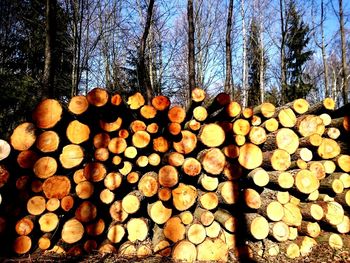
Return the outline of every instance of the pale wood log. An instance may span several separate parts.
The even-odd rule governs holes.
[[[57,227],[59,223],[59,219],[56,213],[49,212],[40,216],[39,220],[38,221],[40,228],[41,231],[44,232],[50,232],[54,231]]]
[[[122,223],[123,222],[127,219],[128,215],[128,214],[123,208],[122,201],[120,200],[116,200],[118,201],[113,202],[110,207],[109,212],[109,213],[111,217],[114,221]]]
[[[269,176],[268,172],[267,172],[262,168],[258,167],[248,173],[247,178],[251,179],[254,183],[254,184],[258,186],[263,187],[267,185],[269,181]]]
[[[194,262],[197,258],[197,249],[195,245],[189,241],[187,240],[182,240],[178,242],[177,242],[172,251],[172,259],[176,260],[177,261]]]
[[[67,220],[64,224],[61,233],[61,237],[63,241],[69,244],[72,244],[78,242],[83,236],[84,232],[84,228],[81,222],[74,218]]]
[[[223,171],[225,164],[226,159],[225,156],[220,149],[216,148],[211,148],[202,151],[198,154],[197,158],[200,162],[204,170],[208,173],[213,175],[217,175],[221,173]]]
[[[198,253],[197,259],[199,260],[208,261],[219,261],[226,262],[228,259],[228,252],[229,252],[227,244],[225,242],[218,238],[213,239],[207,238],[206,238],[204,242],[198,245],[197,249]]]
[[[79,95],[77,96],[73,96],[69,101],[68,106],[68,110],[72,113],[76,115],[80,115],[87,111],[88,107],[89,107],[89,103],[86,97],[87,96]]]
[[[172,217],[165,223],[163,232],[165,237],[171,241],[175,243],[178,241],[183,240],[185,237],[186,229],[184,225],[179,217]]]
[[[217,147],[221,145],[222,145],[225,140],[225,133],[223,129],[217,124],[213,123],[209,123],[211,124],[207,124],[203,125],[199,132],[198,136],[198,140],[203,144],[208,147]]]
[[[257,240],[261,240],[267,237],[269,232],[269,226],[268,222],[265,217],[259,215],[255,213],[248,213],[244,215],[246,220],[247,230],[252,237]]]
[[[140,92],[137,92],[132,95],[128,97],[127,102],[127,104],[131,110],[136,110],[143,106],[145,104],[145,100],[143,96]]]
[[[289,228],[287,224],[282,221],[277,221],[279,222],[269,223],[269,236],[274,237],[272,238],[279,242],[284,242],[288,240],[289,236]]]
[[[256,145],[249,143],[248,143],[240,147],[240,154],[238,158],[239,163],[245,168],[251,170],[258,167],[262,164],[263,156],[261,149]]]
[[[87,99],[90,105],[92,105],[96,107],[101,107],[107,104],[107,103],[109,99],[109,95],[106,89],[96,87],[95,89],[90,90],[86,96]]]
[[[107,235],[108,240],[115,244],[118,243],[120,243],[124,236],[126,232],[124,226],[123,226],[120,224],[115,224],[111,226],[110,226],[108,230]]]
[[[172,209],[168,208],[163,205],[162,201],[157,201],[154,203],[148,204],[147,209],[148,214],[151,219],[157,224],[163,224],[171,217],[172,213]]]
[[[174,167],[170,165],[165,165],[160,168],[158,174],[158,181],[161,186],[166,187],[171,187],[175,186],[178,182],[179,178],[177,169]]]
[[[173,142],[173,147],[175,150],[177,152],[181,154],[188,154],[190,153],[196,148],[197,144],[197,136],[193,133],[189,131],[185,130],[184,129],[181,133],[182,137],[180,141],[176,142]]]

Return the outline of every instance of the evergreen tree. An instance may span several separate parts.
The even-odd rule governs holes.
[[[260,62],[262,58],[264,61],[263,65],[266,65],[266,57],[260,57],[266,52],[262,52],[261,48],[262,46],[260,36],[259,38],[260,33],[259,31],[260,29],[256,19],[253,17],[249,30],[248,41],[247,59],[248,61],[248,83],[249,87],[248,92],[248,106],[254,106],[261,104],[260,83],[260,70],[261,64]],[[263,73],[265,79],[265,71],[266,67],[263,67]]]
[[[287,86],[284,93],[282,94],[284,103],[299,98],[305,98],[308,93],[311,89],[312,85],[308,83],[309,76],[304,73],[306,62],[311,59],[313,52],[306,49],[310,39],[309,35],[310,31],[309,26],[303,22],[300,12],[296,8],[294,1],[291,1],[288,10],[288,20],[286,40],[286,60],[287,74],[286,78]]]

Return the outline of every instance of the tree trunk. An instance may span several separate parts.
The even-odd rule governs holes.
[[[193,0],[188,0],[187,10],[188,22],[188,75],[189,85],[188,100],[190,100],[191,96],[191,92],[195,87],[195,56],[194,35],[194,31],[195,31],[194,27],[193,16]]]
[[[348,103],[348,83],[347,76],[346,47],[346,39],[344,26],[343,7],[342,0],[339,0],[339,21],[340,25],[341,43],[342,63],[342,85],[343,103],[346,104]]]
[[[320,19],[321,35],[322,40],[321,45],[322,54],[322,58],[324,70],[324,77],[325,93],[325,97],[329,97],[331,93],[329,89],[328,78],[328,66],[327,62],[325,46],[324,27],[323,21],[324,19],[324,5],[323,0],[321,2],[321,15]]]
[[[225,52],[226,58],[226,72],[225,87],[224,89],[226,93],[230,94],[232,99],[234,96],[234,92],[232,76],[232,59],[231,42],[232,22],[233,4],[233,0],[230,0],[229,5],[227,22],[226,33],[226,54]]]
[[[148,37],[151,25],[153,12],[154,0],[150,0],[147,11],[147,17],[146,22],[141,40],[141,44],[139,50],[138,76],[140,88],[146,88],[146,98],[149,104],[153,95],[153,90],[150,82],[149,75],[146,68],[145,57],[147,38]]]
[[[285,25],[286,23],[284,14],[283,3],[284,0],[281,0],[279,1],[280,5],[280,9],[281,29],[281,37],[280,56],[281,78],[281,83],[282,99],[282,103],[286,103],[288,100],[288,98],[286,98],[286,84],[287,86],[286,79],[286,69],[285,52],[285,48],[286,32]]]
[[[43,82],[43,86],[45,90],[42,94],[46,97],[50,97],[50,98],[54,97],[54,77],[55,69],[54,54],[55,46],[56,30],[55,26],[56,20],[56,7],[57,3],[56,0],[46,0],[46,22],[45,45],[45,58],[44,65]]]
[[[241,0],[241,7],[242,25],[242,29],[243,45],[242,64],[242,106],[245,107],[247,106],[247,84],[248,80],[247,71],[247,49],[246,45],[247,41],[246,31],[245,20],[245,13],[244,0]]]

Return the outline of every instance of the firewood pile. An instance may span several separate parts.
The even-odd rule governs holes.
[[[284,253],[289,259],[307,255],[319,243],[325,242],[335,249],[350,247],[350,222],[349,217],[350,193],[349,104],[336,110],[334,100],[327,98],[312,106],[304,99],[298,99],[279,108],[270,103],[264,103],[254,108],[243,108],[226,93],[219,93],[208,106],[204,104],[206,93],[198,88],[192,91],[189,110],[172,104],[166,96],[155,96],[148,105],[140,92],[124,98],[118,94],[109,94],[105,89],[95,88],[85,96],[73,96],[66,105],[52,99],[44,99],[37,106],[28,120],[15,127],[8,141],[0,140],[0,236],[15,254],[22,255],[38,251],[80,255],[98,251],[102,253],[116,253],[125,257],[145,257],[151,255],[169,256],[176,260],[211,260],[228,261],[229,250],[237,254],[247,242],[261,241],[265,244],[259,253],[271,256]]]

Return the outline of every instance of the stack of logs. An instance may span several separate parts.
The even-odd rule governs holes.
[[[85,96],[75,96],[64,106],[56,100],[46,99],[40,102],[32,113],[32,119],[17,125],[8,142],[0,141],[0,188],[6,185],[7,192],[0,199],[0,235],[15,235],[11,247],[16,254],[23,254],[41,251],[79,255],[96,251],[103,253],[118,253],[122,256],[143,257],[151,255],[169,256],[178,260],[228,260],[229,251],[238,252],[242,246],[253,243],[261,247],[259,253],[271,256],[283,253],[291,259],[308,254],[317,243],[326,242],[333,248],[350,247],[349,222],[350,191],[349,120],[348,105],[336,110],[334,101],[328,98],[312,106],[305,99],[298,99],[279,108],[268,102],[254,108],[243,108],[227,94],[219,93],[208,106],[204,106],[205,92],[198,88],[192,91],[192,101],[188,111],[179,106],[171,106],[170,100],[164,96],[155,96],[148,105],[140,92],[130,95],[124,100],[120,94],[109,94],[105,89],[95,88]]]

